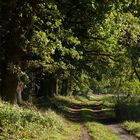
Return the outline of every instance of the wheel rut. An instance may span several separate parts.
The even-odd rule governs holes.
[[[102,110],[102,105],[91,105],[85,106],[87,105],[81,105],[77,104],[75,105],[73,104],[69,107],[72,108],[68,110],[64,112],[63,112],[65,117],[71,121],[72,121],[80,123],[81,129],[81,133],[80,140],[95,140],[89,135],[88,130],[84,124],[84,123],[87,119],[92,122],[92,121],[96,121],[103,124],[110,129],[111,132],[117,135],[120,139],[121,140],[140,140],[140,139],[137,138],[131,135],[123,129],[121,127],[117,121],[113,118],[111,118],[104,113],[108,111],[106,111]],[[82,112],[84,108],[89,109],[86,113],[92,117],[89,118],[85,118],[85,116],[82,116]]]
[[[80,140],[92,140],[92,139],[89,134],[88,131],[88,130],[82,123],[81,126],[81,136]]]

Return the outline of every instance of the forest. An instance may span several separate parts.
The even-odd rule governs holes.
[[[136,140],[140,140],[140,0],[35,0],[0,0],[0,93],[0,139],[5,140],[82,140]],[[112,131],[115,126],[116,131],[122,130],[124,135]]]

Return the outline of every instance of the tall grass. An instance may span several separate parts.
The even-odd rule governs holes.
[[[71,128],[73,127],[77,128],[77,132],[78,131],[78,127],[74,125],[70,124],[70,122],[66,122],[62,117],[57,115],[56,113],[51,110],[49,110],[45,113],[43,113],[43,114],[38,111],[29,110],[21,108],[15,105],[13,106],[7,103],[1,103],[0,101],[0,139],[3,140],[10,140],[8,139],[15,140],[40,140],[67,140],[69,136],[76,133],[78,135],[75,130],[67,129],[67,127]]]
[[[128,121],[126,121],[122,123],[122,127],[131,134],[132,134],[139,138],[140,140],[140,122]]]

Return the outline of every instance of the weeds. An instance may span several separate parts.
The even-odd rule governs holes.
[[[13,106],[7,103],[1,103],[0,101],[0,139],[3,140],[8,139],[15,140],[22,140],[20,139],[27,140],[32,140],[36,139],[43,140],[66,140],[72,135],[73,135],[77,138],[74,139],[78,139],[79,135],[79,126],[76,125],[69,122],[68,122],[60,116],[59,116],[54,112],[51,110],[46,111],[46,113],[43,113],[43,114],[38,111],[35,111],[21,108],[15,105],[16,106]],[[73,130],[74,126],[76,130]]]
[[[122,123],[122,128],[123,128],[129,132],[129,133],[134,135],[139,138],[140,138],[140,122],[128,121],[124,121],[126,122]]]

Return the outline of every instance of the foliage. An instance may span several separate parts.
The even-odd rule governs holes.
[[[46,0],[38,1],[17,1],[15,0],[11,2],[7,1],[5,2],[1,2],[2,22],[0,28],[2,36],[2,43],[0,47],[0,58],[1,70],[0,68],[1,78],[2,92],[1,96],[4,98],[14,98],[15,96],[11,97],[10,94],[9,89],[13,89],[11,95],[14,95],[14,91],[16,91],[16,86],[9,87],[8,83],[10,83],[10,77],[14,77],[12,83],[17,83],[17,81],[22,80],[21,76],[24,76],[24,82],[30,82],[40,87],[41,91],[34,93],[38,96],[53,96],[54,94],[69,95],[75,94],[81,92],[85,94],[94,89],[94,93],[103,93],[128,94],[135,95],[139,93],[140,69],[140,47],[139,43],[140,39],[139,32],[140,34],[140,26],[139,9],[140,5],[139,0],[135,0],[135,2],[126,0],[121,1],[103,0],[98,1],[92,0],[87,1],[83,0],[76,1],[60,0],[44,1]]]
[[[61,140],[61,139],[65,140],[69,137],[73,135],[73,137],[78,137],[79,133],[79,127],[76,125],[69,122],[68,122],[61,117],[55,114],[53,111],[49,110],[48,111],[44,113],[40,113],[39,111],[35,110],[29,110],[21,108],[15,105],[14,106],[10,105],[7,103],[0,103],[0,123],[1,131],[0,138],[3,139],[38,139],[42,140],[46,139],[55,140],[53,139]]]
[[[122,123],[122,127],[131,134],[135,135],[136,137],[140,138],[140,122],[128,121],[126,121]]]
[[[1,39],[0,48],[0,96],[5,100],[17,103],[17,88],[22,81],[24,85],[28,85],[29,90],[25,92],[38,99],[41,97],[39,104],[49,104],[50,100],[56,105],[64,109],[65,103],[71,104],[76,103],[79,98],[78,103],[87,105],[99,103],[101,98],[103,104],[110,106],[114,105],[110,97],[93,97],[93,101],[89,102],[92,92],[100,94],[106,93],[113,94],[115,105],[116,116],[121,120],[139,120],[140,110],[139,112],[140,102],[139,96],[140,90],[140,0],[120,0],[116,1],[112,0],[70,0],[30,1],[25,0],[19,1],[15,0],[11,1],[0,1],[0,11],[1,15],[0,32]],[[28,110],[22,110],[17,107],[12,107],[9,105],[1,104],[0,119],[0,124],[2,128],[2,138],[10,139],[12,137],[19,139],[25,137],[25,139],[38,139],[38,134],[40,131],[41,139],[64,139],[59,131],[65,127],[58,124],[63,124],[63,120],[51,111],[45,117],[39,113],[34,113]],[[104,127],[96,123],[92,123],[90,129],[91,136],[95,131],[95,134],[99,135],[95,130],[96,125],[100,134]],[[108,135],[103,134],[102,139],[108,139],[112,138],[117,139],[116,137],[109,134],[108,130],[105,130]],[[70,99],[64,98],[60,96],[57,98],[49,99],[56,95],[69,95]],[[83,116],[90,110],[84,110]],[[56,135],[52,136],[52,130],[53,130]],[[21,87],[21,92],[24,92]],[[46,135],[45,131],[49,132]],[[5,135],[7,132],[9,135]]]
[[[122,121],[125,120],[134,120],[139,121],[140,119],[139,120],[140,113],[140,109],[139,111],[140,105],[140,98],[136,96],[135,98],[135,96],[131,97],[127,97],[122,95],[123,96],[118,97],[117,100],[116,104],[115,105],[115,111],[117,119]]]

